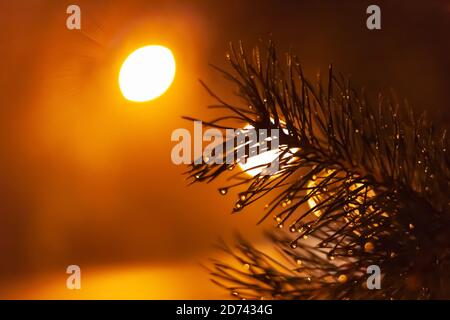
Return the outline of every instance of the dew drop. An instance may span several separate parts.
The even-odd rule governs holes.
[[[338,277],[338,282],[343,283],[347,282],[348,279],[346,275],[342,274]]]
[[[364,250],[367,252],[372,252],[374,250],[374,246],[372,242],[366,242],[364,245]]]
[[[221,195],[226,195],[228,191],[228,189],[226,188],[221,188],[220,187],[219,192]]]

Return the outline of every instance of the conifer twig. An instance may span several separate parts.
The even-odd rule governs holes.
[[[241,238],[235,250],[225,249],[240,262],[251,267],[243,271],[216,261],[212,273],[216,282],[226,287],[237,297],[246,298],[315,299],[401,298],[450,298],[450,216],[448,139],[445,132],[438,132],[424,114],[418,118],[408,108],[407,104],[391,96],[380,95],[375,99],[367,98],[365,92],[354,89],[345,77],[336,74],[330,65],[327,81],[310,82],[304,75],[298,59],[294,54],[288,54],[285,59],[279,59],[274,44],[270,41],[262,55],[257,47],[249,56],[241,44],[236,48],[232,45],[227,57],[232,69],[231,73],[216,67],[227,79],[235,84],[244,107],[230,105],[208,90],[219,101],[215,108],[223,108],[225,117],[205,124],[220,129],[230,126],[223,122],[238,119],[237,126],[249,124],[257,129],[280,129],[280,171],[274,176],[255,175],[251,177],[241,171],[232,176],[240,181],[234,185],[246,185],[246,191],[240,193],[233,210],[238,212],[257,200],[270,199],[261,221],[272,216],[279,228],[286,227],[290,232],[279,231],[272,233],[271,239],[286,256],[286,261],[276,261]],[[191,165],[188,176],[196,182],[210,181],[233,170],[237,163],[224,164],[203,163]],[[370,265],[378,265],[382,273],[382,286],[380,290],[368,290],[365,285],[368,276],[365,270]],[[222,194],[233,188],[232,184],[220,189]]]

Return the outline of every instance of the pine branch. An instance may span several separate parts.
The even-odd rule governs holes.
[[[276,262],[241,239],[236,252],[227,249],[231,254],[252,267],[244,274],[217,261],[213,274],[219,282],[240,297],[253,298],[313,299],[318,298],[450,298],[450,216],[448,139],[445,132],[438,132],[424,115],[416,117],[405,102],[400,102],[393,96],[380,96],[372,102],[362,90],[354,90],[345,77],[336,75],[331,66],[325,83],[319,78],[315,84],[306,79],[296,56],[288,53],[285,64],[279,60],[274,46],[270,41],[262,57],[257,47],[250,58],[241,45],[237,49],[232,46],[227,56],[233,71],[218,70],[236,85],[244,107],[229,104],[207,89],[219,102],[214,108],[224,108],[225,117],[203,124],[221,129],[231,127],[226,121],[235,120],[234,124],[242,127],[248,124],[257,129],[280,129],[280,170],[273,176],[256,175],[250,178],[244,171],[232,175],[238,182],[220,189],[222,195],[235,186],[246,185],[246,190],[238,195],[233,211],[238,212],[257,200],[272,197],[261,220],[273,216],[279,228],[287,227],[290,232],[279,232],[271,237],[289,259],[285,262]],[[191,167],[188,174],[196,182],[211,181],[235,168],[236,162],[228,164],[203,163]],[[363,287],[367,277],[365,267],[377,264],[383,273],[382,290],[369,290]],[[218,156],[226,160],[227,151]],[[238,146],[230,152],[237,153]]]

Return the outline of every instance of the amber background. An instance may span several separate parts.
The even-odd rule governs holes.
[[[325,70],[331,61],[339,71],[351,76],[353,83],[367,87],[370,92],[387,91],[392,87],[400,97],[406,97],[415,110],[427,110],[440,126],[448,126],[450,93],[450,1],[255,1],[105,1],[51,1],[19,0],[0,3],[0,298],[218,298],[226,295],[208,282],[208,275],[196,265],[215,253],[211,246],[218,237],[229,237],[233,230],[240,230],[251,238],[257,238],[264,227],[254,227],[262,206],[257,206],[242,215],[230,215],[235,196],[220,197],[216,189],[224,182],[188,187],[181,173],[187,168],[173,165],[170,159],[172,129],[183,127],[192,128],[188,122],[181,120],[182,115],[209,117],[213,114],[204,108],[213,101],[197,82],[198,78],[203,79],[225,98],[232,99],[232,89],[207,63],[225,65],[224,54],[229,41],[243,40],[250,45],[256,44],[259,38],[275,40],[281,52],[291,48],[299,55],[309,75]],[[174,84],[162,98],[143,104],[126,103],[118,90],[117,75],[121,62],[134,48],[151,43],[164,44],[173,50],[177,63],[177,72]],[[82,290],[77,292],[65,289],[65,267],[71,263],[82,267]],[[382,31],[370,31],[365,28],[366,7],[374,2],[382,7]],[[82,31],[70,31],[65,28],[66,7],[74,2],[82,9]]]

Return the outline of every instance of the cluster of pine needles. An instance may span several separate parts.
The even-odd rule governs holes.
[[[450,215],[448,142],[445,131],[435,129],[425,115],[416,116],[405,101],[398,101],[394,94],[369,99],[364,90],[354,90],[347,78],[334,72],[330,65],[327,77],[311,82],[305,77],[297,57],[291,53],[279,57],[273,43],[269,42],[262,51],[255,47],[249,54],[240,43],[237,48],[232,45],[227,56],[232,71],[214,67],[237,86],[237,94],[242,102],[240,106],[230,105],[205,86],[218,103],[214,108],[223,108],[223,117],[202,123],[208,127],[237,129],[249,124],[256,129],[279,129],[279,171],[273,175],[236,173],[232,170],[240,160],[233,162],[193,164],[187,174],[195,182],[209,182],[223,175],[231,175],[234,184],[219,189],[223,195],[233,188],[245,186],[244,191],[239,193],[233,211],[238,212],[259,199],[269,202],[261,219],[274,218],[277,227],[269,236],[282,255],[281,259],[260,250],[241,237],[235,246],[222,245],[223,249],[236,259],[237,265],[214,261],[211,270],[213,281],[227,289],[234,297],[245,299],[450,299]],[[381,271],[381,288],[369,290],[367,267],[377,265]]]

